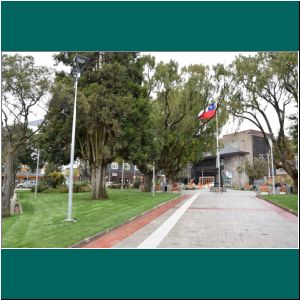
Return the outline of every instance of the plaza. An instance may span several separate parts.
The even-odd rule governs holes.
[[[150,222],[138,229],[133,233],[114,244],[107,244],[103,243],[103,239],[109,242],[109,237],[104,235],[84,245],[85,248],[109,247],[118,248],[228,248],[294,248],[298,247],[298,217],[274,205],[256,197],[256,193],[249,191],[240,191],[228,190],[228,192],[219,194],[210,192],[206,190],[199,191],[184,191],[189,197],[155,218]],[[181,214],[181,216],[174,221],[174,214]],[[131,227],[132,225],[129,223],[123,226]],[[116,233],[113,239],[118,240]],[[193,196],[195,198],[186,205]],[[125,235],[118,233],[120,237]],[[183,208],[184,212],[180,212]],[[124,228],[125,231],[129,229]]]

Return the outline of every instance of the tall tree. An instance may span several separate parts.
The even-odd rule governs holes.
[[[120,150],[128,140],[126,138],[127,127],[131,126],[132,122],[127,122],[133,117],[132,113],[141,102],[143,91],[141,86],[142,80],[142,65],[139,59],[138,53],[107,53],[95,52],[93,53],[82,53],[90,58],[89,64],[87,66],[79,81],[78,90],[78,112],[76,129],[77,151],[78,156],[88,161],[91,169],[92,195],[92,199],[106,199],[107,195],[105,187],[105,174],[107,164],[113,160],[120,152]],[[49,108],[49,112],[47,116],[46,127],[45,131],[47,136],[54,136],[58,132],[61,125],[60,119],[65,120],[65,127],[66,131],[71,132],[70,127],[72,115],[73,96],[72,81],[67,74],[59,73],[57,78]],[[70,65],[75,53],[69,53],[68,57],[62,53],[56,56],[57,61],[60,61]],[[67,150],[70,138],[65,138],[61,134],[58,140],[63,141],[61,145],[65,145]],[[66,150],[62,151],[67,154]],[[59,123],[55,124],[57,120]]]
[[[253,161],[253,164],[250,164],[248,160],[245,163],[245,171],[249,178],[250,184],[254,184],[254,180],[262,179],[263,177],[267,175],[268,165],[266,161],[255,157]]]
[[[177,63],[171,61],[166,64],[161,63],[157,65],[155,75],[156,85],[156,98],[153,104],[153,117],[156,130],[156,134],[160,147],[158,165],[164,172],[170,182],[177,179],[178,175],[187,164],[188,162],[201,160],[201,154],[212,149],[215,142],[215,124],[212,118],[199,126],[197,116],[200,110],[205,109],[212,100],[216,101],[216,88],[213,84],[209,73],[209,69],[201,65],[192,65],[179,72]],[[222,114],[226,114],[225,109]]]
[[[233,63],[224,73],[228,80],[226,84],[226,92],[229,100],[228,103],[229,109],[235,117],[247,120],[253,123],[263,134],[266,140],[270,137],[273,143],[274,151],[286,172],[292,177],[296,191],[298,187],[298,171],[296,167],[292,162],[294,159],[294,150],[291,146],[289,134],[287,128],[287,121],[289,117],[288,110],[298,110],[298,62],[297,53],[282,53],[264,52],[251,57],[239,56]],[[279,128],[276,132],[274,128]]]
[[[5,129],[5,148],[4,171],[5,174],[2,187],[2,216],[10,216],[10,199],[13,193],[15,184],[14,175],[16,170],[16,166],[15,162],[17,157],[18,148],[29,140],[36,132],[28,130],[28,119],[33,108],[38,105],[49,90],[50,86],[50,72],[47,68],[35,66],[34,58],[30,56],[22,56],[17,54],[12,56],[6,55],[2,55],[2,125]]]

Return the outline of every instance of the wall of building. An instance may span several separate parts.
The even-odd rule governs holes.
[[[229,145],[237,149],[242,151],[249,152],[248,156],[249,162],[253,162],[253,150],[252,135],[247,132],[249,131],[244,131],[235,133],[232,134],[224,135],[222,139],[221,139],[224,145]]]
[[[226,171],[230,173],[232,177],[231,182],[232,186],[236,186],[238,187],[248,183],[249,179],[246,173],[243,170],[240,174],[239,171],[238,173],[239,167],[243,165],[246,159],[248,159],[248,155],[234,155],[236,156],[232,156],[224,158],[224,174],[226,177]]]
[[[222,139],[220,140],[222,141],[224,145],[229,145],[237,149],[242,151],[249,152],[248,156],[247,157],[251,165],[253,162],[254,157],[259,157],[259,154],[265,154],[269,152],[269,147],[264,138],[262,133],[260,131],[252,130],[245,130],[247,131],[243,131],[231,134],[224,135]]]
[[[110,182],[121,183],[122,175],[122,163],[113,162],[107,166],[106,177],[107,182],[110,181]],[[135,178],[140,179],[142,179],[143,175],[138,169],[135,165],[125,162],[124,165],[124,170],[123,174],[124,182],[132,184],[134,182]]]

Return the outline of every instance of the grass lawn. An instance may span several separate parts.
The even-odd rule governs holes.
[[[261,197],[264,199],[279,205],[280,206],[287,208],[298,214],[298,195],[291,194],[288,194],[284,195],[262,195]]]
[[[2,219],[2,247],[6,248],[10,247],[15,248],[40,248],[67,247],[87,237],[108,229],[144,212],[159,204],[176,197],[180,194],[170,193],[157,193],[154,198],[151,193],[143,193],[139,191],[129,190],[108,190],[109,200],[90,200],[90,193],[74,193],[73,202],[73,216],[79,222],[65,222],[67,211],[68,193],[42,193],[38,194],[35,200],[34,193],[27,191],[19,191],[19,201],[22,205],[23,213]]]

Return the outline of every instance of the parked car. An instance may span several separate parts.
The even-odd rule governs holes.
[[[26,181],[22,183],[19,183],[17,186],[17,188],[31,188],[36,185],[36,181]]]

